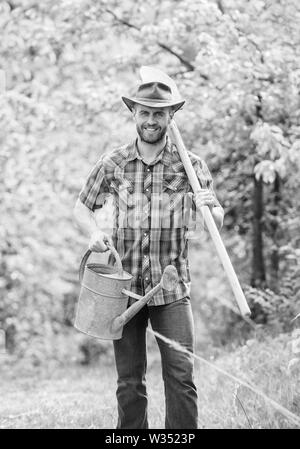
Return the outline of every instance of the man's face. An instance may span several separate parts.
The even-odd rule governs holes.
[[[144,106],[139,104],[135,104],[133,111],[133,113],[136,124],[137,131],[142,141],[151,144],[156,144],[160,142],[164,137],[167,131],[167,127],[172,119],[172,112],[171,108],[167,107],[161,108],[155,108]]]

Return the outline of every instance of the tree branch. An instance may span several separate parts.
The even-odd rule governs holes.
[[[112,11],[108,9],[105,9],[105,13],[106,12],[113,16],[113,17],[116,21],[117,22],[126,26],[130,28],[132,28],[138,31],[140,31],[140,28],[133,24],[132,24],[126,20],[119,17]]]
[[[181,55],[170,47],[164,43],[157,41],[157,44],[160,48],[176,57],[180,62],[182,64],[186,67],[187,71],[193,71],[195,70],[195,66]],[[141,31],[141,29],[137,26],[126,20],[116,15],[113,11],[109,9],[105,9],[105,12],[109,13],[114,19],[118,23],[126,26],[137,31]],[[200,72],[200,76],[205,80],[208,81],[209,79],[208,75],[202,74]]]
[[[217,0],[217,2],[216,3],[218,8],[223,15],[225,14],[225,11],[222,0]]]
[[[262,51],[255,41],[254,41],[237,25],[235,21],[232,17],[230,13],[226,12],[223,4],[222,0],[217,0],[216,4],[218,8],[222,15],[228,15],[233,23],[234,23],[236,30],[242,35],[253,45],[254,45],[257,50],[260,54],[260,59],[262,64],[264,64],[265,60],[264,61],[264,56]]]
[[[193,71],[195,70],[195,66],[172,49],[170,47],[163,43],[158,41],[157,43],[159,47],[160,47],[168,52],[178,58],[181,63],[186,66],[188,72],[189,71]],[[201,77],[205,78],[206,80],[208,79],[206,75],[202,74],[201,73]]]

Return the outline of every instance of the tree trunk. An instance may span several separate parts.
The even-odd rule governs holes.
[[[278,289],[278,282],[279,262],[278,245],[277,241],[278,235],[278,219],[279,205],[281,197],[280,186],[280,179],[277,173],[274,183],[273,196],[273,201],[271,213],[272,217],[270,227],[271,231],[272,245],[270,260],[270,288],[275,291]]]
[[[251,284],[253,287],[257,287],[261,288],[265,287],[266,280],[265,273],[265,267],[263,253],[263,228],[262,224],[263,210],[263,183],[261,179],[257,180],[254,176],[253,206],[253,221],[252,258],[252,269]]]

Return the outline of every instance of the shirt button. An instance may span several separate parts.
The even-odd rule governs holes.
[[[146,256],[148,255],[144,255],[144,258],[148,257]]]
[[[147,236],[147,232],[144,232],[144,236]]]
[[[144,279],[147,281],[150,279],[147,277]]]
[[[150,172],[150,169],[148,167],[147,172]]]
[[[147,187],[146,191],[148,192],[149,190]]]

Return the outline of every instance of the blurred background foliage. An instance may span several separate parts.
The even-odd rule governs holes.
[[[79,292],[77,269],[88,240],[75,226],[72,211],[80,189],[90,169],[102,153],[130,140],[135,132],[132,119],[119,98],[135,90],[140,65],[152,65],[164,70],[175,79],[186,104],[184,110],[177,113],[177,122],[187,147],[205,159],[213,175],[215,189],[226,214],[222,236],[252,309],[256,329],[278,333],[291,330],[297,321],[290,322],[300,311],[299,250],[300,93],[299,40],[300,6],[298,0],[171,0],[167,1],[115,0],[13,0],[0,2],[0,66],[3,84],[0,99],[1,220],[0,227],[0,327],[6,331],[7,363],[23,360],[34,366],[48,362],[57,364],[72,360],[88,363],[101,353],[110,357],[111,346],[88,339],[73,329],[74,310]],[[234,300],[210,239],[202,235],[190,241],[190,264],[193,282],[193,303],[199,347],[203,350],[209,346],[217,347],[248,338],[254,328],[233,313]],[[105,207],[99,215],[100,227],[109,226],[111,207]]]

